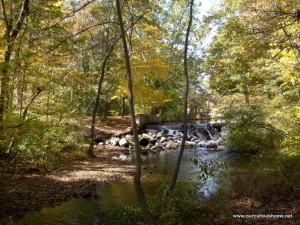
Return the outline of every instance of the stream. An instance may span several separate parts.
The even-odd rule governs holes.
[[[37,224],[54,225],[91,225],[102,224],[101,220],[104,212],[120,206],[131,205],[137,204],[137,200],[133,181],[131,180],[121,183],[113,183],[97,189],[95,194],[99,197],[86,199],[82,198],[71,199],[71,200],[53,208],[45,208],[40,211],[27,213],[21,220],[8,224],[31,225]],[[197,180],[197,168],[194,164],[192,159],[196,158],[203,161],[214,161],[223,162],[227,164],[226,173],[238,175],[253,174],[261,172],[261,166],[252,163],[251,156],[247,156],[236,153],[229,150],[219,151],[209,151],[203,148],[193,148],[184,150],[185,152],[180,170],[179,179]],[[158,189],[164,182],[169,180],[174,165],[178,154],[178,150],[167,150],[159,152],[161,154],[150,154],[143,157],[143,175],[142,182],[145,193],[149,196],[154,195]],[[199,190],[207,197],[217,192],[220,188],[225,189],[230,189],[232,185],[231,180],[231,176],[220,176],[220,172],[214,176],[210,176],[205,183]],[[135,160],[130,157],[126,160]]]

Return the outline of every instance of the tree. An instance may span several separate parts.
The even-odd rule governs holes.
[[[95,127],[97,110],[99,106],[101,91],[103,80],[105,76],[105,71],[107,63],[110,57],[116,43],[117,43],[118,39],[111,45],[111,46],[108,51],[106,56],[103,61],[101,71],[100,77],[99,77],[97,93],[95,103],[93,112],[92,116],[91,135],[91,139],[89,148],[88,153],[89,156],[94,157],[93,149],[94,147],[94,129]]]
[[[1,81],[0,79],[1,84],[0,101],[0,128],[3,129],[4,117],[7,105],[9,84],[9,74],[11,58],[13,53],[17,38],[24,26],[24,21],[29,14],[29,10],[30,0],[23,0],[22,5],[17,17],[11,15],[15,15],[12,11],[8,14],[6,9],[8,5],[4,4],[4,0],[1,0],[1,4],[2,12],[4,20],[4,25],[5,29],[3,39],[4,37],[5,43],[3,60],[0,64],[0,68],[1,74],[0,73]],[[15,8],[11,10],[19,10]]]
[[[180,167],[181,162],[183,155],[185,146],[185,142],[187,137],[187,130],[188,132],[187,124],[188,114],[187,116],[188,104],[188,100],[189,82],[188,69],[187,62],[188,52],[189,36],[193,18],[193,7],[194,1],[192,0],[190,2],[190,5],[189,18],[185,39],[184,50],[184,54],[183,58],[184,62],[184,76],[185,80],[184,101],[184,114],[183,118],[184,124],[184,132],[177,161],[174,169],[172,178],[170,183],[168,187],[165,192],[165,195],[169,195],[176,183]]]
[[[297,44],[297,11],[299,3],[295,1],[275,1],[269,2],[263,0],[257,1],[248,1],[230,0],[224,2],[223,8],[214,16],[209,17],[218,20],[219,27],[216,35],[207,53],[206,66],[206,71],[210,76],[210,86],[219,96],[220,100],[217,108],[220,113],[227,115],[230,123],[240,125],[235,135],[243,134],[244,138],[249,136],[246,131],[258,134],[257,141],[269,132],[273,132],[275,137],[279,134],[280,138],[275,138],[277,143],[286,140],[288,136],[295,141],[299,129],[291,128],[289,121],[293,118],[299,122],[299,115],[294,105],[299,103],[299,78],[298,74],[299,68]],[[236,137],[230,139],[243,141],[245,139]],[[249,108],[244,110],[242,102]],[[257,143],[252,143],[257,147]]]
[[[153,224],[151,216],[141,184],[141,149],[140,149],[136,123],[135,116],[134,102],[133,89],[133,85],[130,60],[129,54],[124,26],[121,10],[120,1],[116,0],[117,13],[118,17],[119,24],[123,45],[125,64],[126,62],[126,68],[128,83],[128,88],[129,102],[131,122],[132,129],[134,138],[136,157],[136,171],[134,179],[135,186],[138,197],[142,210],[144,219],[146,224]]]

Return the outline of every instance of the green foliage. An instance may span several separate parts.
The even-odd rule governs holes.
[[[83,139],[82,134],[78,132],[72,127],[70,125],[52,126],[51,127],[44,124],[33,121],[18,130],[13,130],[15,131],[14,135],[11,139],[13,145],[8,153],[11,156],[10,160],[2,161],[6,164],[6,168],[1,168],[4,170],[13,170],[17,171],[21,170],[25,171],[36,170],[42,171],[52,169],[58,166],[68,155],[67,153],[72,152],[72,157],[78,158],[83,157],[83,152],[78,150],[78,144],[82,143]]]
[[[143,221],[142,214],[140,207],[134,206],[125,206],[123,207],[116,207],[108,211],[105,211],[101,217],[101,224],[106,225],[116,224],[121,225],[135,224],[140,225],[145,224],[141,221]]]
[[[233,149],[247,153],[256,153],[260,151],[274,149],[275,147],[274,143],[277,138],[279,138],[279,133],[276,134],[277,130],[270,125],[265,123],[265,114],[261,107],[253,106],[251,107],[243,107],[236,109],[232,109],[228,111],[224,114],[224,118],[228,125],[227,144]]]
[[[217,22],[219,27],[210,47],[207,51],[204,66],[205,71],[210,75],[210,88],[217,93],[212,97],[219,100],[215,110],[224,115],[229,125],[228,143],[237,149],[248,152],[256,152],[263,149],[274,148],[273,141],[277,139],[276,144],[281,141],[281,147],[289,148],[292,152],[296,153],[300,146],[299,127],[299,47],[294,44],[298,41],[296,32],[297,20],[292,20],[295,16],[295,8],[300,4],[296,1],[283,2],[259,0],[253,5],[253,1],[227,0],[220,8],[219,12],[207,18],[206,22],[210,23]],[[258,110],[241,108],[243,103],[240,99],[243,94],[245,103],[249,106],[259,106]],[[235,105],[230,105],[233,101],[239,99]],[[279,40],[288,40],[283,43]]]
[[[177,182],[176,187],[172,190],[172,194],[166,197],[162,197],[163,190],[165,190],[167,186],[162,185],[162,187],[158,190],[156,195],[149,199],[149,206],[153,214],[157,220],[158,224],[191,224],[195,219],[197,212],[196,212],[204,197],[201,192],[197,191],[199,186],[196,182],[186,181],[180,180],[182,181]]]
[[[190,157],[197,169],[196,171],[198,179],[200,182],[205,183],[208,179],[209,177],[213,177],[217,174],[216,173],[220,172],[225,169],[226,169],[226,167],[225,163],[217,159],[213,160],[202,161],[201,158],[199,161],[199,157],[197,158]]]

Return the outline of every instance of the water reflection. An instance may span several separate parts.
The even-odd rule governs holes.
[[[134,182],[131,180],[123,183],[114,183],[102,188],[98,188],[96,192],[98,198],[85,199],[81,198],[77,199],[73,199],[59,206],[52,208],[43,209],[39,212],[27,213],[24,218],[17,222],[8,224],[32,225],[34,224],[57,225],[75,224],[90,225],[101,224],[102,217],[104,212],[119,206],[136,204],[137,200],[134,187]],[[175,164],[178,153],[178,151],[172,150],[161,151],[159,154],[150,154],[143,157],[143,175],[142,182],[144,190],[147,195],[154,195],[164,182],[168,181],[172,172],[173,166]],[[197,180],[197,169],[191,159],[196,157],[198,160],[205,161],[212,160],[225,161],[233,164],[243,156],[229,151],[217,152],[213,152],[197,148],[199,149],[187,149],[184,155],[179,175],[179,179]],[[213,193],[217,191],[220,185],[230,187],[230,179],[222,179],[218,176],[213,177],[209,176],[204,186],[199,191],[208,197]],[[134,159],[129,157],[128,160],[134,161]]]

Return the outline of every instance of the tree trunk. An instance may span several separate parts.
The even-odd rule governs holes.
[[[244,91],[245,104],[248,108],[250,105],[250,101],[248,88],[246,87],[245,86]]]
[[[91,157],[95,157],[93,150],[94,148],[94,131],[96,120],[97,110],[99,107],[100,98],[103,80],[104,80],[105,72],[106,65],[109,58],[113,50],[115,45],[119,39],[117,39],[111,46],[108,50],[107,54],[104,59],[101,70],[101,72],[98,84],[97,94],[93,111],[92,117],[91,132],[91,136],[90,145],[88,151],[88,155]]]
[[[121,116],[123,118],[125,114],[125,102],[126,98],[124,97],[122,97],[122,103]]]
[[[185,83],[184,104],[184,119],[183,117],[184,123],[184,132],[177,161],[174,169],[172,178],[170,183],[164,194],[165,196],[169,195],[172,190],[175,186],[177,179],[184,151],[185,146],[185,142],[187,138],[187,132],[188,130],[187,125],[187,121],[188,101],[189,79],[188,74],[187,59],[188,43],[190,30],[193,18],[193,5],[194,1],[192,0],[191,0],[190,5],[190,12],[188,25],[186,33],[184,49],[184,73]]]
[[[9,88],[9,68],[10,64],[11,56],[13,52],[13,48],[15,43],[15,41],[23,25],[24,20],[27,16],[29,12],[29,4],[30,0],[23,0],[23,4],[17,21],[15,27],[13,27],[13,21],[7,17],[6,8],[3,0],[1,1],[2,11],[4,22],[6,27],[5,34],[6,43],[6,47],[4,55],[4,60],[0,65],[1,78],[0,83],[1,83],[0,102],[0,130],[4,128],[3,127],[4,115],[6,110],[6,106],[7,92]]]
[[[25,108],[22,114],[22,118],[24,121],[27,115],[28,111],[28,110],[30,106],[38,96],[43,90],[43,88],[39,87],[38,87],[35,92],[30,98],[30,100],[26,107]]]
[[[139,202],[141,206],[144,220],[146,224],[153,224],[153,222],[151,216],[145,196],[141,185],[141,150],[139,144],[137,128],[136,119],[135,121],[134,102],[133,89],[131,69],[128,49],[127,44],[125,31],[121,12],[120,1],[116,0],[117,11],[119,23],[120,30],[123,44],[124,57],[126,65],[126,69],[128,82],[128,88],[129,104],[131,120],[131,124],[134,138],[136,153],[136,171],[134,179],[135,187]]]

